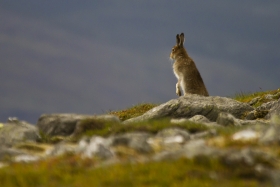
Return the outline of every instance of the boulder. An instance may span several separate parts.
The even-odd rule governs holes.
[[[166,117],[179,118],[190,118],[196,115],[203,115],[211,121],[216,121],[219,113],[224,112],[232,114],[234,117],[239,118],[243,117],[246,113],[252,111],[253,107],[246,103],[242,103],[230,98],[223,97],[213,96],[206,97],[194,94],[188,94],[190,95],[180,97],[176,99],[171,100],[166,103],[160,105],[150,110],[144,114],[138,117],[132,118],[125,121],[124,123],[129,123]]]
[[[102,120],[110,122],[120,122],[119,118],[113,115],[101,115],[97,116],[91,115],[68,114],[43,114],[39,119],[37,123],[37,125],[40,131],[46,135],[51,136],[66,136],[70,135],[74,132],[79,121],[83,120],[84,119],[93,118]]]
[[[0,131],[0,147],[3,146],[10,147],[17,143],[27,141],[36,141],[40,139],[39,133],[37,128],[33,125],[26,122],[25,121],[13,120],[14,121],[9,121],[4,125],[3,126]]]

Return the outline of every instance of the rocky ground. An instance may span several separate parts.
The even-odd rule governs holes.
[[[229,173],[226,179],[238,178],[244,180],[250,179],[256,182],[256,186],[264,185],[280,186],[280,169],[279,165],[280,151],[280,90],[250,97],[249,101],[241,102],[230,98],[214,96],[205,97],[196,95],[190,95],[171,100],[153,108],[141,115],[123,121],[114,113],[96,116],[72,114],[43,114],[35,125],[10,117],[7,122],[0,124],[0,180],[2,171],[7,170],[16,163],[34,163],[66,155],[78,155],[80,159],[94,159],[95,163],[91,168],[107,167],[122,163],[152,163],[170,160],[176,161],[182,159],[195,160],[200,163],[218,162],[223,167],[232,172],[232,178]],[[206,176],[215,181],[223,180],[223,174],[213,168]]]

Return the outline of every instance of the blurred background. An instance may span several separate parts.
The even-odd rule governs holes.
[[[280,1],[246,0],[226,1],[222,0],[204,1],[169,1],[165,0],[143,1],[98,1],[55,0],[41,1],[36,0],[18,1],[0,0],[0,87],[1,91],[0,104],[0,121],[5,122],[8,117],[15,117],[35,124],[41,113],[66,113],[99,114],[114,110],[124,109],[143,102],[162,103],[177,97],[175,93],[176,79],[172,71],[172,63],[168,57],[175,42],[175,35],[184,31],[186,37],[185,46],[189,54],[194,60],[203,78],[210,95],[227,96],[233,96],[238,93],[247,93],[265,90],[279,89],[280,71]]]

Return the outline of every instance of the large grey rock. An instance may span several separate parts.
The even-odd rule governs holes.
[[[12,120],[14,121],[10,121],[4,125],[3,126],[0,131],[0,147],[3,146],[10,147],[15,144],[20,142],[29,141],[36,141],[40,139],[40,138],[37,127],[24,121]]]
[[[160,118],[166,117],[179,118],[190,118],[196,115],[203,115],[211,121],[216,121],[218,114],[222,112],[226,112],[231,114],[237,118],[241,118],[245,113],[253,110],[253,107],[245,103],[242,103],[232,99],[224,97],[212,96],[207,97],[201,96],[195,94],[191,94],[186,96],[180,97],[177,99],[173,99],[150,110],[141,116],[127,120],[123,123],[128,123]]]
[[[55,136],[59,135],[62,136],[66,136],[70,135],[75,131],[77,123],[82,120],[85,119],[90,118],[101,119],[105,121],[115,122],[119,122],[119,120],[116,116],[112,115],[103,115],[97,116],[89,115],[69,114],[43,114],[39,119],[37,123],[37,125],[40,131],[46,135],[51,136]]]

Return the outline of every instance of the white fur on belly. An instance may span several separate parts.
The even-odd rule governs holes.
[[[179,75],[174,71],[174,73],[177,79],[179,79]]]

